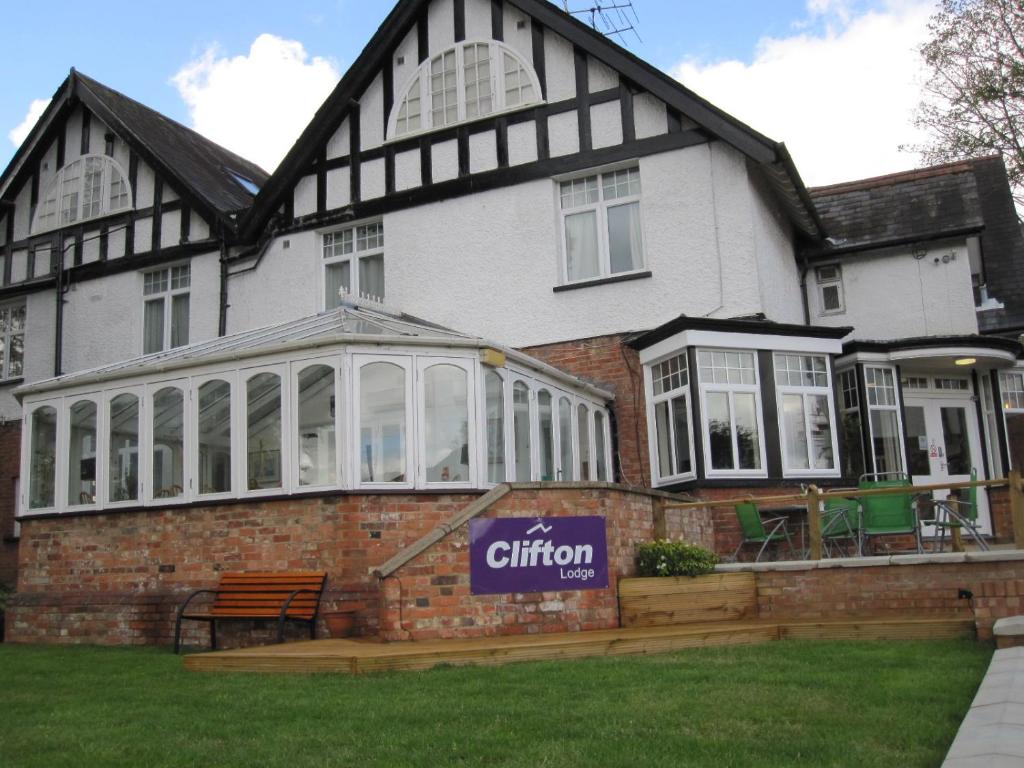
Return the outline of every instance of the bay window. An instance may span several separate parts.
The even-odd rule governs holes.
[[[650,367],[651,404],[649,411],[653,432],[656,459],[655,468],[657,481],[664,482],[694,475],[694,471],[690,414],[689,376],[686,355],[680,354]]]
[[[335,370],[331,365],[315,364],[304,368],[297,373],[297,411],[298,419],[295,428],[297,439],[298,460],[297,465],[299,485],[305,487],[318,487],[335,485],[337,481],[337,450]]]
[[[469,371],[456,361],[428,363],[424,370],[421,360],[423,445],[423,466],[426,484],[470,484],[472,479],[470,462],[471,450],[470,439],[472,430],[469,405],[471,387]]]
[[[777,353],[774,357],[776,383],[782,442],[783,473],[800,475],[821,474],[836,474],[836,461],[837,449],[831,400],[831,383],[826,356]]]
[[[26,308],[24,304],[0,306],[0,381],[20,379],[24,372],[24,353]]]
[[[1024,372],[1014,372],[1001,373],[1000,384],[1003,403],[1003,408],[1011,469],[1024,471]]]
[[[282,376],[273,372],[261,372],[251,376],[246,383],[246,431],[247,487],[249,491],[279,489],[283,487],[283,459],[282,455],[283,407]]]
[[[198,493],[202,495],[223,494],[232,492],[232,432],[231,383],[220,379],[213,379],[199,385],[196,392],[197,412],[197,422],[198,464],[195,471],[198,481]]]
[[[531,438],[530,393],[528,385],[524,382],[518,380],[513,387],[513,431],[515,482],[530,482],[532,478],[531,457],[532,457]]]
[[[582,481],[587,481],[591,479],[591,457],[590,434],[590,425],[589,410],[585,404],[578,405],[578,417],[577,421],[578,429],[579,451],[578,479]]]
[[[140,408],[139,397],[131,393],[124,393],[114,396],[108,403],[108,476],[107,499],[112,504],[138,501],[140,476],[139,462]]]
[[[703,422],[706,472],[708,476],[740,476],[744,475],[765,476],[764,446],[762,439],[760,396],[756,354],[751,351],[713,350],[698,350],[697,354]]]
[[[540,467],[540,481],[555,481],[555,447],[553,398],[550,392],[545,389],[539,391],[537,396],[538,408]]]
[[[152,445],[150,470],[152,480],[151,491],[153,500],[175,499],[184,496],[185,436],[185,399],[182,389],[175,386],[161,388],[152,397],[151,437]]]
[[[891,367],[865,366],[864,370],[869,414],[869,425],[871,437],[873,472],[878,475],[902,473],[904,469],[901,447],[902,442],[899,413],[899,405],[895,373]]]
[[[559,400],[558,414],[559,430],[559,473],[557,479],[561,481],[570,481],[574,479],[573,470],[573,459],[574,453],[573,449],[572,410],[571,402],[568,397],[563,396]]]
[[[632,167],[560,182],[559,190],[563,251],[562,282],[572,283],[640,271],[644,262],[640,204],[641,188],[639,167]]]
[[[190,287],[191,277],[189,264],[146,272],[143,277],[144,312],[143,331],[143,354],[150,354],[189,345]]]
[[[328,311],[341,306],[343,296],[349,295],[381,302],[385,297],[384,252],[384,230],[382,221],[325,233],[323,237],[322,281],[324,288],[324,310]]]
[[[365,484],[396,484],[408,482],[407,425],[406,405],[409,399],[409,373],[404,365],[393,362],[368,362],[359,369],[358,389],[359,393],[359,459],[361,480]]]
[[[75,402],[70,408],[68,427],[68,506],[91,505],[96,502],[97,422],[97,406],[91,399]]]
[[[30,510],[48,509],[56,506],[57,427],[58,417],[56,408],[51,406],[42,406],[35,409],[30,416],[29,451],[29,501],[28,506]]]
[[[505,482],[506,478],[505,445],[505,412],[504,381],[501,375],[495,371],[489,369],[485,375],[485,401],[487,468],[487,482],[494,484]]]

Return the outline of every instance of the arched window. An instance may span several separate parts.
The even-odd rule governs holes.
[[[560,460],[558,480],[563,481],[570,481],[574,480],[573,463],[572,409],[571,401],[566,397],[560,397],[558,409],[559,425],[559,450]]]
[[[360,370],[359,391],[360,398],[359,455],[362,483],[404,483],[407,477],[406,426],[406,369],[396,364],[381,362],[365,364]]]
[[[307,367],[298,374],[298,477],[300,486],[323,486],[334,485],[337,481],[337,471],[336,467],[337,449],[335,420],[336,406],[335,383],[335,370],[330,366],[320,364]]]
[[[391,116],[388,128],[388,137],[393,138],[439,128],[540,102],[540,87],[536,74],[520,57],[503,44],[495,41],[464,42],[424,62],[408,83]]]
[[[538,392],[537,400],[538,404],[540,466],[540,480],[545,481],[555,481],[554,428],[554,418],[552,397],[549,391],[543,389]]]
[[[153,396],[152,411],[152,443],[151,488],[154,499],[169,499],[183,496],[184,480],[184,393],[176,387],[167,387],[160,390]]]
[[[505,451],[504,382],[501,376],[493,371],[488,371],[485,377],[485,396],[487,461],[488,483],[500,483],[506,481]]]
[[[469,387],[467,371],[459,366],[447,364],[437,364],[427,368],[423,377],[424,385],[423,421],[424,427],[424,462],[427,483],[470,482],[469,465]]]
[[[87,155],[64,166],[56,175],[42,196],[32,227],[32,234],[44,232],[110,214],[130,209],[132,197],[126,174],[114,160],[104,155]]]
[[[530,395],[529,387],[524,382],[516,382],[513,388],[513,427],[515,470],[515,481],[520,482],[530,482],[532,478],[531,473],[531,454]]]
[[[210,380],[198,387],[197,431],[198,445],[198,492],[203,495],[232,492],[231,384],[222,380]]]
[[[247,427],[248,487],[250,491],[282,488],[282,381],[279,375],[272,373],[260,373],[250,378],[247,383]]]
[[[590,436],[589,410],[585,404],[578,405],[578,420],[579,456],[578,479],[582,481],[587,481],[591,479]]]
[[[29,508],[34,510],[54,507],[56,498],[57,418],[57,410],[47,405],[34,410],[31,417],[30,448]]]
[[[68,450],[68,506],[93,505],[96,500],[97,422],[97,405],[92,401],[83,399],[70,407]]]
[[[139,432],[140,410],[138,397],[130,393],[119,395],[111,400],[109,408],[109,439],[108,446],[109,458],[108,499],[111,503],[138,501],[139,473]]]

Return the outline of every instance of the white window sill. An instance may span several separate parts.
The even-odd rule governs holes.
[[[641,270],[614,274],[613,275],[566,283],[554,287],[553,292],[557,293],[596,286],[649,278],[653,277],[653,273],[649,270]]]

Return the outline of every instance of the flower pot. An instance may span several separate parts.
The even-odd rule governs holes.
[[[345,638],[351,636],[354,628],[355,618],[354,613],[350,611],[335,611],[323,613],[323,617],[331,637],[334,638]]]

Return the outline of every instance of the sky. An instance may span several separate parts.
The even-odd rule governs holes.
[[[392,7],[388,0],[339,0],[178,0],[174,3],[107,0],[102,7],[70,0],[54,0],[44,15],[33,3],[9,3],[0,37],[0,168],[7,163],[72,67],[192,128],[272,171]],[[769,137],[786,142],[807,185],[823,185],[916,167],[919,157],[901,146],[920,144],[925,138],[911,124],[923,77],[917,48],[925,41],[927,20],[938,4],[932,0],[632,0],[639,20],[637,36],[625,37],[630,51],[680,80],[692,90]],[[590,7],[592,0],[570,0],[570,8]]]

